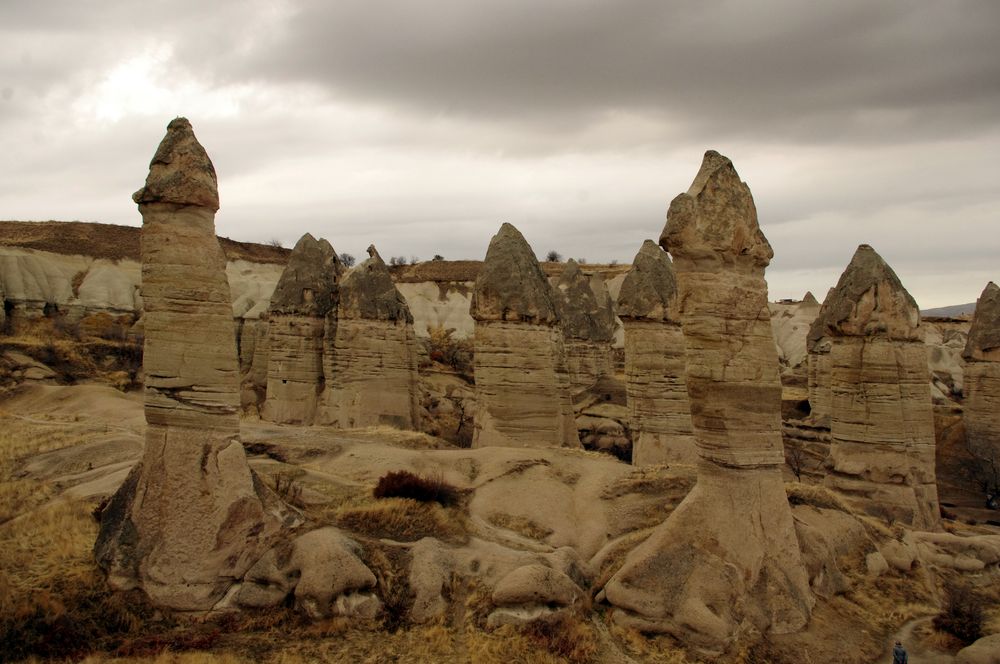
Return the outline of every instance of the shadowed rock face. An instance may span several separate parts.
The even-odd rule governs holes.
[[[590,387],[603,376],[612,374],[612,351],[611,344],[614,333],[614,312],[606,287],[599,276],[596,282],[582,272],[576,261],[571,259],[556,282],[554,291],[562,325],[567,369],[574,394]]]
[[[344,269],[333,247],[324,239],[317,240],[307,233],[295,245],[270,301],[268,320],[268,346],[267,397],[262,414],[263,418],[274,422],[309,425],[314,421],[318,398],[324,387],[323,357],[323,339],[329,313],[336,315],[340,277]]]
[[[781,633],[799,630],[807,624],[813,601],[783,486],[778,361],[771,332],[764,269],[773,253],[759,228],[752,196],[727,158],[709,151],[690,190],[672,200],[660,244],[673,255],[681,319],[686,345],[686,380],[700,461],[697,484],[680,505],[648,539],[628,555],[622,567],[605,588],[607,600],[620,609],[614,619],[639,628],[671,633],[686,641],[717,652],[729,643],[745,619],[762,631]]]
[[[990,281],[977,301],[976,310],[963,356],[966,360],[965,371],[965,400],[963,417],[965,421],[968,445],[975,455],[984,460],[1000,460],[1000,288]]]
[[[285,523],[294,519],[250,472],[239,437],[239,378],[231,303],[224,259],[214,232],[214,213],[218,206],[214,168],[185,118],[173,120],[152,162],[146,186],[134,195],[142,215],[142,291],[145,308],[146,445],[143,458],[104,511],[95,552],[112,585],[119,589],[141,588],[158,604],[181,610],[209,610],[260,555]]]
[[[624,328],[626,385],[633,443],[632,461],[635,466],[673,462],[694,463],[697,459],[685,378],[685,345],[676,298],[677,288],[673,268],[668,255],[651,240],[646,240],[634,260],[632,268],[623,281],[617,306]]]
[[[939,521],[935,476],[935,439],[926,352],[917,304],[905,290],[896,275],[871,247],[861,244],[824,306],[822,330],[831,341],[831,446],[827,484],[846,492],[858,506],[876,515],[886,515],[919,527],[934,527]]]
[[[569,378],[565,366],[563,340],[554,294],[530,247],[519,232],[509,224],[504,224],[491,241],[482,270],[476,280],[469,312],[476,322],[474,342],[475,364],[476,406],[473,445],[477,447],[493,445],[524,447],[553,446],[579,446],[571,402]]]
[[[810,327],[806,338],[808,382],[808,397],[810,405],[810,421],[818,425],[828,427],[832,406],[832,395],[830,389],[831,366],[830,361],[831,340],[827,335],[828,319],[830,315],[827,302],[832,302],[835,289],[831,288]]]
[[[347,428],[385,424],[406,429],[415,428],[417,421],[417,367],[415,338],[412,323],[413,319],[405,300],[396,288],[387,267],[373,246],[368,248],[370,258],[346,273],[340,283],[340,298],[335,321],[332,316],[328,317],[323,366],[327,381],[318,418],[320,422]]]

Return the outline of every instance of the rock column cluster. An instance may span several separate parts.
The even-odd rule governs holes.
[[[993,468],[1000,468],[1000,287],[991,281],[986,287],[978,300],[963,357],[966,361],[964,383],[966,393],[964,415],[969,450],[982,462]]]
[[[142,293],[145,309],[145,337],[144,348],[146,439],[144,455],[103,512],[95,554],[113,586],[120,589],[141,588],[154,602],[179,610],[209,610],[261,555],[282,527],[294,519],[250,471],[239,436],[239,375],[231,303],[223,255],[215,235],[214,216],[219,206],[215,170],[186,118],[173,119],[151,163],[146,183],[133,197],[142,215]]]
[[[617,310],[624,327],[625,372],[630,431],[632,436],[632,463],[637,466],[672,462],[693,463],[698,460],[685,379],[685,343],[679,317],[676,282],[670,257],[651,240],[645,240],[622,284],[617,303]]]
[[[269,421],[293,424],[313,424],[319,397],[325,386],[323,366],[323,345],[327,316],[335,311],[338,301],[338,284],[343,268],[333,247],[324,239],[317,240],[307,233],[296,244],[271,298],[268,315],[268,336],[267,395],[262,416]]]
[[[935,438],[926,351],[918,306],[887,263],[868,245],[860,245],[824,306],[822,334],[831,340],[831,446],[826,483],[842,491],[860,507],[872,513],[924,528],[933,527],[940,521],[935,478]]]
[[[813,602],[783,484],[778,361],[771,330],[764,270],[773,255],[770,246],[759,228],[753,198],[728,159],[710,150],[689,190],[672,200],[660,244],[674,257],[680,315],[686,344],[686,381],[700,461],[697,484],[667,520],[626,557],[625,563],[605,587],[606,599],[619,609],[614,618],[645,630],[664,631],[718,653],[746,625],[780,634],[800,630],[808,622]]]
[[[613,374],[612,343],[614,332],[614,311],[605,285],[599,276],[596,282],[584,274],[575,260],[571,258],[554,286],[563,330],[567,371],[569,375],[572,393],[576,394],[593,386],[600,378]]]
[[[484,263],[475,283],[470,312],[475,322],[474,340],[476,404],[473,447],[497,445],[518,447],[579,446],[563,353],[563,341],[555,296],[531,248],[517,229],[506,222],[491,240]]]
[[[413,328],[413,318],[405,300],[394,284],[387,267],[373,246],[368,249],[369,259],[349,271],[342,279],[336,321],[328,323],[323,365],[327,378],[320,419],[324,423],[346,428],[386,425],[404,429],[413,429],[417,422],[417,386],[416,343]]]

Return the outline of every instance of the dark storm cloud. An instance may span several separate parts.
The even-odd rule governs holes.
[[[680,125],[689,132],[746,133],[808,141],[904,140],[916,129],[928,136],[968,133],[995,121],[993,109],[1000,107],[1000,4],[989,0],[953,2],[870,2],[804,3],[792,0],[759,2],[669,2],[642,0],[621,2],[512,0],[494,3],[345,0],[301,3],[285,25],[276,26],[274,41],[245,61],[241,74],[307,80],[325,85],[332,94],[380,100],[433,113],[454,114],[499,121],[516,120],[552,131],[584,126],[609,111],[625,109],[656,116],[667,126]]]

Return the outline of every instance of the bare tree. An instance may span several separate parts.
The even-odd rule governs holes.
[[[550,250],[546,255],[546,261],[551,262],[562,262],[562,256],[558,252],[554,250]]]
[[[803,444],[801,440],[791,440],[785,446],[785,454],[786,462],[794,473],[797,481],[802,482],[802,472],[806,469],[807,455]]]
[[[969,455],[962,465],[965,473],[970,482],[983,494],[985,501],[985,506],[990,509],[1000,509],[1000,455],[993,445],[988,441],[976,441],[967,439],[966,448]]]
[[[356,259],[354,255],[345,252],[340,254],[339,257],[340,261],[347,267],[351,267],[355,265]]]

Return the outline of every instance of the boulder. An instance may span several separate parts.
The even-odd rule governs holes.
[[[994,634],[979,639],[971,645],[964,648],[958,652],[955,658],[955,664],[1000,664],[1000,634]]]
[[[646,240],[636,256],[619,292],[617,307],[624,329],[625,370],[630,430],[632,434],[632,464],[647,465],[674,462],[693,463],[698,459],[685,380],[685,343],[679,317],[676,282],[670,257],[651,240]]]

